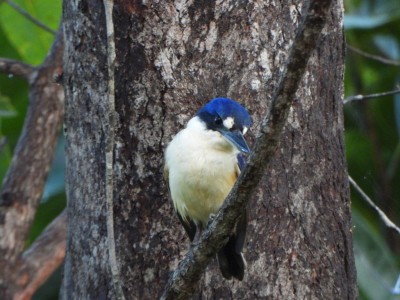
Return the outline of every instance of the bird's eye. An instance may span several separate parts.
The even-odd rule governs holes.
[[[218,116],[217,116],[214,121],[215,123],[215,124],[219,125],[222,124],[222,119]]]

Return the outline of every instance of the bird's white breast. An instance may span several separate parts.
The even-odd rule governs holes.
[[[183,218],[189,218],[198,223],[207,223],[210,213],[216,213],[233,186],[238,174],[237,157],[238,151],[216,131],[207,130],[198,117],[193,117],[186,128],[178,133],[168,146],[166,150],[166,168],[169,173],[169,184],[172,198],[175,208]]]

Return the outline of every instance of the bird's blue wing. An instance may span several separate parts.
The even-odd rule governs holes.
[[[240,172],[242,170],[243,170],[246,165],[246,161],[244,155],[243,156],[240,152],[237,156],[237,160]]]

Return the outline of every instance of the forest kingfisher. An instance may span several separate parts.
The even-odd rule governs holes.
[[[251,124],[251,119],[245,108],[230,98],[215,98],[202,107],[188,123],[186,127],[175,136],[166,148],[165,157],[164,176],[168,184],[173,204],[179,219],[192,242],[206,225],[210,217],[217,213],[234,184],[239,175],[240,171],[245,165],[244,154],[251,153],[244,136]],[[242,252],[245,241],[247,222],[247,213],[244,211],[227,243],[217,254],[219,266],[223,276],[227,279],[236,278],[242,281],[246,264]]]

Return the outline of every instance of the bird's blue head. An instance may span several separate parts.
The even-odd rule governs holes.
[[[207,129],[217,131],[228,141],[242,153],[249,153],[250,150],[243,136],[247,131],[251,125],[251,118],[247,111],[243,106],[231,99],[227,98],[215,98],[209,102],[198,111],[196,115],[207,125]]]

